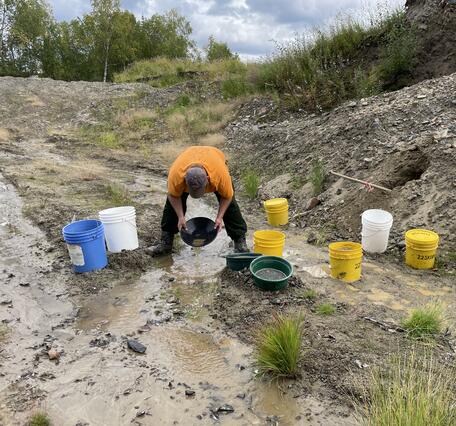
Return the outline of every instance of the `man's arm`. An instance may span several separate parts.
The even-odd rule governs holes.
[[[220,200],[218,213],[215,222],[215,228],[220,232],[222,228],[222,223],[224,215],[230,204],[232,200],[232,198],[227,198],[221,197]]]
[[[172,195],[168,194],[168,198],[171,204],[177,215],[178,219],[178,228],[179,232],[182,228],[186,229],[186,224],[185,217],[183,211],[183,207],[181,197],[176,197]]]

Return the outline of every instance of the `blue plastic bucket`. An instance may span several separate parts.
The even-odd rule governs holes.
[[[87,272],[104,268],[108,264],[104,239],[104,228],[102,222],[97,220],[82,220],[68,224],[63,228],[62,233],[67,245],[69,253],[75,272],[80,273]]]

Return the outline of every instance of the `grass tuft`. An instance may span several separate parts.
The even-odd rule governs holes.
[[[393,358],[387,370],[382,372],[379,368],[373,370],[370,381],[370,385],[365,390],[365,395],[363,399],[367,400],[367,405],[361,405],[360,401],[355,402],[360,423],[369,426],[390,426],[394,425],[409,426],[448,426],[456,424],[456,401],[454,384],[456,380],[456,375],[454,369],[445,369],[429,355],[419,356],[412,352],[407,354]]]
[[[47,414],[39,412],[31,416],[27,423],[26,422],[26,426],[50,426],[51,422]]]
[[[223,129],[229,122],[233,118],[234,104],[219,102],[208,102],[204,104],[194,105],[190,105],[186,107],[174,107],[168,114],[166,118],[167,125],[173,136],[187,142],[194,143],[200,137],[212,133],[216,133]]]
[[[260,183],[260,178],[258,174],[254,171],[252,170],[248,170],[243,174],[242,179],[245,191],[248,197],[253,200],[257,196]]]
[[[98,138],[98,144],[106,148],[115,149],[120,147],[120,144],[117,137],[115,133],[111,132],[106,132],[101,134]]]
[[[433,339],[442,331],[443,325],[443,309],[441,305],[437,303],[434,303],[418,309],[414,309],[407,318],[402,321],[402,327],[406,330],[409,337],[420,340]]]
[[[336,312],[336,309],[332,304],[328,303],[322,303],[316,307],[316,313],[319,315],[327,316],[332,315]]]
[[[313,195],[316,196],[320,194],[323,190],[326,177],[325,167],[323,162],[320,159],[314,162],[311,170],[308,177],[308,181],[312,184],[313,191]]]
[[[311,289],[309,290],[304,291],[303,296],[306,299],[311,300],[315,300],[318,296],[317,292],[314,290]]]
[[[128,190],[125,186],[117,184],[112,183],[105,187],[106,198],[106,202],[112,207],[125,206],[132,205],[132,200]]]
[[[300,356],[303,330],[303,317],[299,316],[295,317],[286,317],[282,315],[276,315],[271,323],[263,328],[258,335],[256,349],[256,363],[260,375],[268,375],[274,377],[291,377],[296,375],[298,371],[298,364]]]

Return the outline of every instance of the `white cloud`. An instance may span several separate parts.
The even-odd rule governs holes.
[[[342,14],[359,15],[366,17],[368,12],[376,9],[378,0],[211,0],[122,0],[122,6],[139,16],[149,16],[155,13],[163,13],[175,8],[191,22],[193,29],[193,37],[199,46],[203,47],[207,42],[208,38],[211,34],[218,40],[227,42],[231,49],[237,52],[244,58],[254,58],[267,55],[274,50],[274,41],[281,43],[292,38],[297,34],[302,34],[316,27],[324,26],[338,15]],[[90,10],[90,0],[51,0],[57,19],[69,19]],[[388,7],[403,6],[406,0],[386,0],[390,3],[382,8]]]

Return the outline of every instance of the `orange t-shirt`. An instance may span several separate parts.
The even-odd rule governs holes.
[[[173,196],[180,197],[184,192],[188,192],[188,187],[185,180],[185,176],[187,171],[190,167],[199,165],[203,167],[207,173],[209,182],[206,188],[206,193],[217,192],[224,198],[233,198],[234,192],[231,179],[223,152],[216,148],[209,146],[193,146],[188,148],[180,154],[171,166],[168,177],[168,193]]]

